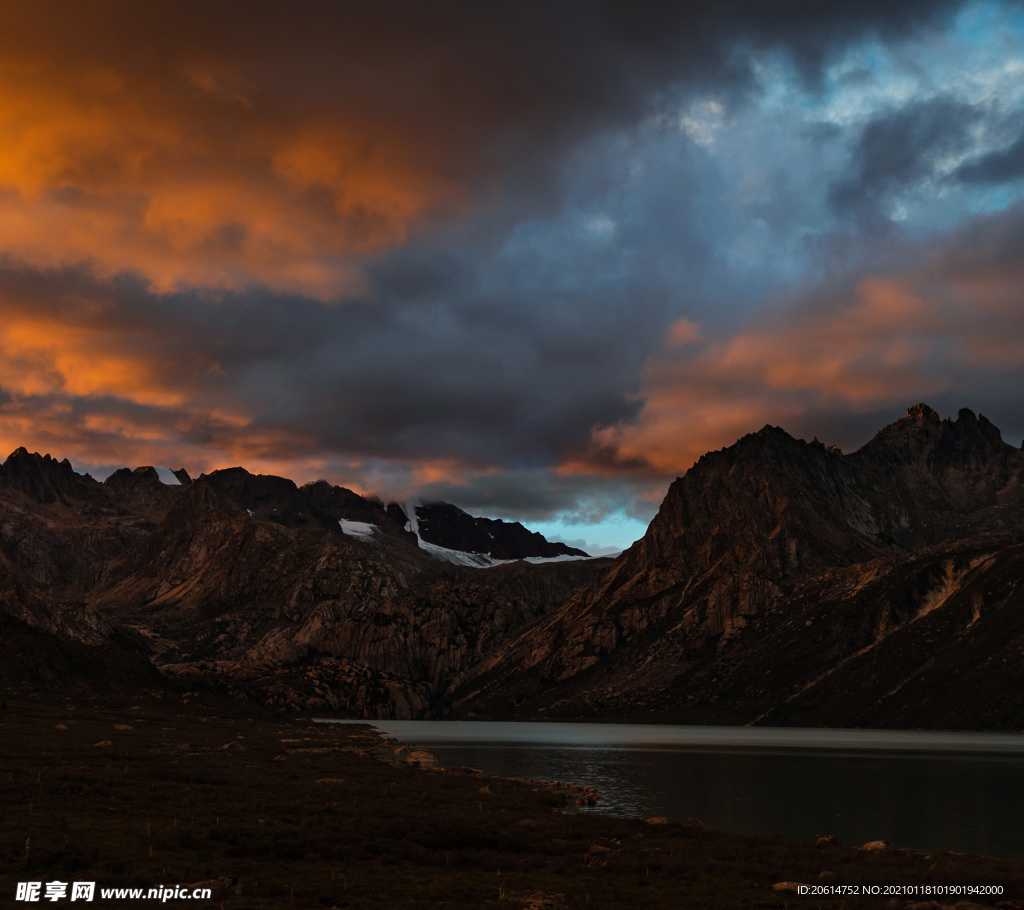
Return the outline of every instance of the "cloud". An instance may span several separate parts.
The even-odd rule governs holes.
[[[1014,181],[1024,177],[1024,134],[1006,148],[983,155],[962,165],[956,171],[953,177],[965,183],[996,184]]]
[[[866,441],[865,433],[898,415],[900,409],[923,399],[951,411],[963,406],[984,410],[1013,439],[1024,433],[1016,391],[1024,374],[1024,272],[1021,268],[1024,205],[1005,212],[980,218],[922,249],[903,245],[904,269],[875,274],[869,270],[774,301],[769,310],[734,333],[704,338],[686,323],[670,328],[664,350],[647,361],[638,416],[595,429],[591,457],[576,464],[579,470],[629,471],[667,478],[682,473],[704,452],[722,447],[770,422],[797,434],[827,435],[826,441],[850,448]]]
[[[82,269],[46,273],[11,266],[0,270],[0,443],[10,450],[22,444],[88,465],[150,463],[184,465],[192,472],[239,463],[304,479],[324,478],[401,496],[444,483],[470,490],[498,471],[541,472],[569,439],[583,437],[591,424],[626,413],[614,389],[623,376],[612,368],[616,348],[626,352],[623,370],[640,355],[635,345],[620,346],[604,336],[566,339],[567,356],[560,356],[561,341],[530,332],[531,314],[521,313],[513,320],[499,308],[483,320],[473,301],[456,298],[445,309],[426,307],[422,299],[330,309],[300,298],[252,294],[211,298],[199,293],[157,294],[136,279],[103,280]],[[514,498],[508,483],[492,502]],[[606,368],[604,384],[592,383],[598,366]],[[521,508],[530,509],[530,496],[523,494]]]
[[[128,5],[23,4],[10,12],[0,42],[0,440],[70,457],[80,466],[155,463],[199,471],[233,464],[399,496],[422,492],[486,514],[593,527],[618,515],[649,516],[671,475],[705,444],[725,444],[769,419],[798,427],[830,419],[826,400],[855,423],[897,391],[945,381],[939,368],[948,315],[933,316],[935,270],[854,267],[874,255],[869,236],[836,230],[828,186],[857,188],[873,212],[934,179],[945,142],[959,143],[975,109],[964,99],[872,110],[812,131],[831,116],[836,68],[862,43],[876,56],[956,14],[956,3],[720,4],[521,3],[360,6],[323,3]],[[981,284],[1010,263],[995,232],[991,264],[970,278],[972,298],[1005,292]],[[1016,352],[1005,334],[975,342],[1011,365]],[[750,315],[767,294],[786,313]],[[785,282],[818,288],[800,299],[779,288]],[[913,147],[903,163],[886,156],[903,141]],[[858,150],[848,174],[843,149]],[[937,126],[952,114],[949,139]]]
[[[837,4],[797,16],[757,3],[740,2],[713,12],[686,5],[658,2],[633,11],[615,3],[541,3],[447,4],[441,9],[407,1],[380,7],[311,3],[287,7],[268,3],[141,5],[104,0],[84,5],[29,3],[8,15],[0,42],[0,133],[0,249],[21,262],[46,270],[90,263],[99,275],[136,272],[161,293],[189,287],[240,291],[252,285],[329,300],[360,298],[369,292],[362,272],[365,254],[400,244],[426,225],[463,216],[505,186],[524,199],[549,194],[561,155],[585,134],[636,117],[666,85],[698,78],[704,85],[750,85],[749,69],[732,52],[736,43],[789,48],[809,74],[834,47],[870,30],[894,35],[949,12],[943,4],[903,4],[897,12],[876,4]]]
[[[939,96],[908,104],[874,117],[863,129],[855,146],[849,174],[832,185],[830,193],[831,203],[840,215],[851,215],[869,221],[890,215],[889,207],[898,202],[902,195],[915,190],[951,170],[948,163],[973,145],[971,129],[982,117],[981,111],[973,106],[948,97]]]

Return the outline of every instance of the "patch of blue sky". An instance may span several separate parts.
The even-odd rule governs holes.
[[[977,48],[981,50],[999,52],[1000,45],[1005,46],[1007,42],[1015,41],[1018,50],[1024,46],[1024,10],[1017,5],[994,2],[974,2],[966,5],[959,10],[954,24],[953,31],[961,45]]]
[[[563,542],[596,556],[614,554],[626,548],[645,534],[650,520],[656,510],[652,507],[650,516],[645,519],[636,518],[621,512],[610,515],[598,522],[583,524],[561,517],[546,521],[530,521],[526,523],[530,530],[538,532],[549,540]]]
[[[995,212],[1003,210],[1016,203],[1020,202],[1024,195],[1024,185],[1017,183],[1012,185],[1005,185],[988,188],[975,192],[970,200],[973,213],[982,214]]]
[[[914,100],[947,95],[972,104],[995,103],[1017,109],[1024,98],[1024,80],[1020,79],[1024,63],[1024,13],[1017,7],[985,2],[966,5],[948,30],[932,30],[898,44],[884,45],[874,40],[852,48],[830,66],[826,74],[827,90],[819,96],[806,96],[804,106],[830,122],[846,124],[869,119],[883,110],[895,108]]]

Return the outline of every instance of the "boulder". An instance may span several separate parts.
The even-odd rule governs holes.
[[[405,761],[410,765],[418,766],[423,768],[438,767],[438,762],[435,756],[429,751],[422,749],[411,750]]]

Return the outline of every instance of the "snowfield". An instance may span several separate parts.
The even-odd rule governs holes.
[[[524,561],[535,564],[594,558],[587,556],[562,555],[554,557],[528,557],[523,560],[496,559],[487,554],[474,553],[450,549],[423,540],[419,533],[415,512],[415,504],[407,501],[405,508],[407,519],[405,530],[412,531],[416,536],[419,547],[435,560],[468,567],[485,568],[520,561]],[[373,524],[345,519],[339,519],[339,525],[345,534],[368,541],[379,531],[379,527]]]
[[[362,522],[345,519],[340,519],[339,524],[343,532],[347,535],[366,540],[370,539],[379,530],[378,526],[371,523]]]

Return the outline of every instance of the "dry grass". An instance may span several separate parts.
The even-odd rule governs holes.
[[[12,904],[17,880],[95,880],[103,885],[148,887],[226,878],[211,906],[227,908],[334,907],[398,908],[510,906],[499,897],[521,890],[565,893],[567,907],[608,908],[665,907],[843,907],[843,901],[810,899],[770,891],[773,882],[815,882],[823,870],[835,871],[838,883],[997,883],[1007,888],[1003,900],[1024,898],[1024,864],[981,857],[907,854],[868,856],[850,849],[768,837],[738,836],[678,825],[648,826],[638,820],[565,812],[561,795],[512,782],[456,772],[432,772],[388,764],[366,754],[379,742],[366,727],[327,727],[262,713],[228,701],[185,706],[175,696],[151,694],[132,703],[10,693],[0,715],[0,903]],[[861,898],[844,903],[847,908],[885,907],[886,901]],[[591,845],[606,846],[610,852],[587,855]]]

